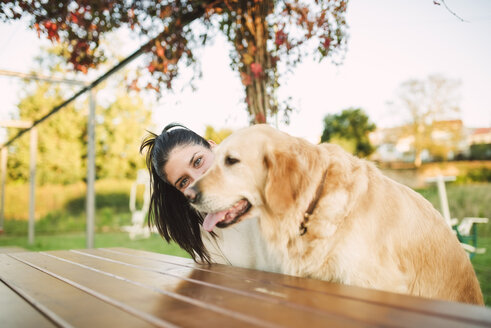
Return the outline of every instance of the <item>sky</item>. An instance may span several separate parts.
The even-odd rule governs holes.
[[[439,74],[449,79],[460,80],[460,117],[466,127],[491,127],[491,0],[447,0],[446,5],[466,21],[461,21],[442,6],[433,5],[433,0],[412,0],[373,1],[351,0],[348,5],[347,20],[349,27],[348,49],[342,65],[335,66],[328,59],[320,62],[304,57],[303,62],[282,78],[282,85],[277,93],[281,98],[291,97],[295,111],[290,115],[290,125],[282,123],[281,115],[278,121],[279,128],[293,135],[305,138],[313,142],[318,142],[323,128],[323,119],[326,115],[338,113],[349,107],[360,107],[367,113],[370,119],[380,127],[395,126],[402,123],[402,115],[387,104],[396,99],[396,91],[400,84],[410,79],[424,79],[433,74]],[[204,132],[206,124],[219,128],[240,128],[248,125],[248,118],[243,101],[243,88],[237,73],[229,68],[229,46],[223,37],[218,36],[214,42],[198,53],[204,76],[195,82],[196,90],[181,88],[188,84],[188,72],[183,71],[183,77],[177,80],[173,92],[163,91],[161,99],[153,104],[153,130],[158,133],[168,123],[177,121],[200,133]],[[43,44],[48,45],[47,41],[38,39],[37,34],[26,28],[26,21],[12,24],[0,23],[0,69],[23,72],[29,71],[33,66],[33,60]],[[21,83],[13,78],[0,77],[0,119],[5,119],[14,113],[21,94]],[[128,55],[146,41],[123,36],[121,50]]]

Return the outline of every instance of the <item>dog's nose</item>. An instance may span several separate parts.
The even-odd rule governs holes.
[[[184,191],[184,194],[189,201],[189,202],[194,203],[198,202],[201,196],[201,192],[198,189],[196,185],[195,185],[188,188]]]

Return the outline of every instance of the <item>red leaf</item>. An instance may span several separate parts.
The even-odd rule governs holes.
[[[40,38],[40,33],[41,31],[38,23],[35,23],[34,25],[34,29],[35,28],[37,32],[38,38]]]
[[[138,80],[136,79],[134,79],[128,87],[131,91],[132,90],[139,92],[141,90],[138,86],[138,84],[137,86]]]
[[[266,123],[266,119],[264,114],[262,113],[257,113],[255,116],[255,122],[258,123]]]
[[[275,43],[277,46],[281,46],[282,44],[286,42],[287,38],[287,35],[282,31],[284,30],[278,30],[275,35]]]
[[[261,64],[257,63],[252,63],[250,66],[251,70],[254,75],[255,78],[259,78],[260,77],[263,70]]]
[[[76,14],[74,13],[70,13],[70,18],[73,23],[78,24],[78,18]]]
[[[247,86],[252,84],[252,77],[248,74],[244,72],[240,72],[241,78],[243,85]]]
[[[327,36],[324,40],[324,42],[322,44],[326,50],[329,48],[331,41],[332,40],[328,37]]]
[[[163,47],[159,44],[157,44],[157,51],[156,51],[158,56],[160,57],[164,57],[164,51]]]

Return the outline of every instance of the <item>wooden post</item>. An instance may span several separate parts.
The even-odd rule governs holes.
[[[7,158],[8,154],[7,149],[7,147],[2,147],[1,152],[1,165],[0,163],[1,169],[0,167],[1,173],[1,189],[0,210],[0,233],[4,232],[3,231],[4,222],[5,202],[5,186],[6,180]]]
[[[451,225],[450,222],[451,219],[450,216],[448,201],[447,195],[446,193],[445,182],[442,175],[438,175],[437,178],[437,186],[439,193],[438,191],[443,216],[449,225]]]
[[[7,146],[8,145],[4,144],[1,149],[1,184],[0,212],[0,233],[3,232],[5,208],[5,189],[6,179],[7,163],[8,151]],[[8,120],[2,120],[0,123],[0,127],[13,128],[27,129],[32,127],[32,121]],[[32,147],[32,141],[31,144]]]
[[[450,227],[452,226],[447,196],[446,191],[445,182],[448,181],[455,181],[457,177],[453,176],[447,176],[445,177],[441,175],[437,175],[436,177],[428,178],[427,177],[426,182],[436,182],[437,185],[440,202],[442,214],[445,220]]]
[[[95,133],[95,96],[94,89],[91,89],[89,93],[89,104],[88,127],[88,151],[87,174],[87,183],[86,206],[86,211],[87,215],[86,222],[86,248],[94,248],[95,204]]]
[[[37,133],[37,127],[33,127],[30,132],[30,172],[29,176],[30,184],[29,212],[28,235],[28,241],[29,245],[34,245],[35,213],[35,202],[36,170],[36,158],[38,138]]]

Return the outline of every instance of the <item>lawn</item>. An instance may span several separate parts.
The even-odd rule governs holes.
[[[486,253],[482,254],[475,255],[471,261],[473,265],[480,283],[486,305],[491,308],[491,237],[481,237],[478,241],[480,247],[486,248]]]
[[[153,234],[147,239],[140,239],[130,240],[128,233],[116,232],[108,233],[96,233],[94,237],[94,247],[98,248],[109,247],[125,247],[144,250],[183,257],[191,257],[175,243],[167,244],[158,234]],[[0,236],[0,247],[5,246],[18,246],[33,251],[40,251],[68,249],[79,249],[86,248],[86,242],[85,233],[81,232],[72,233],[48,235],[44,234],[35,236],[35,243],[32,245],[28,245],[28,241],[26,236]]]

